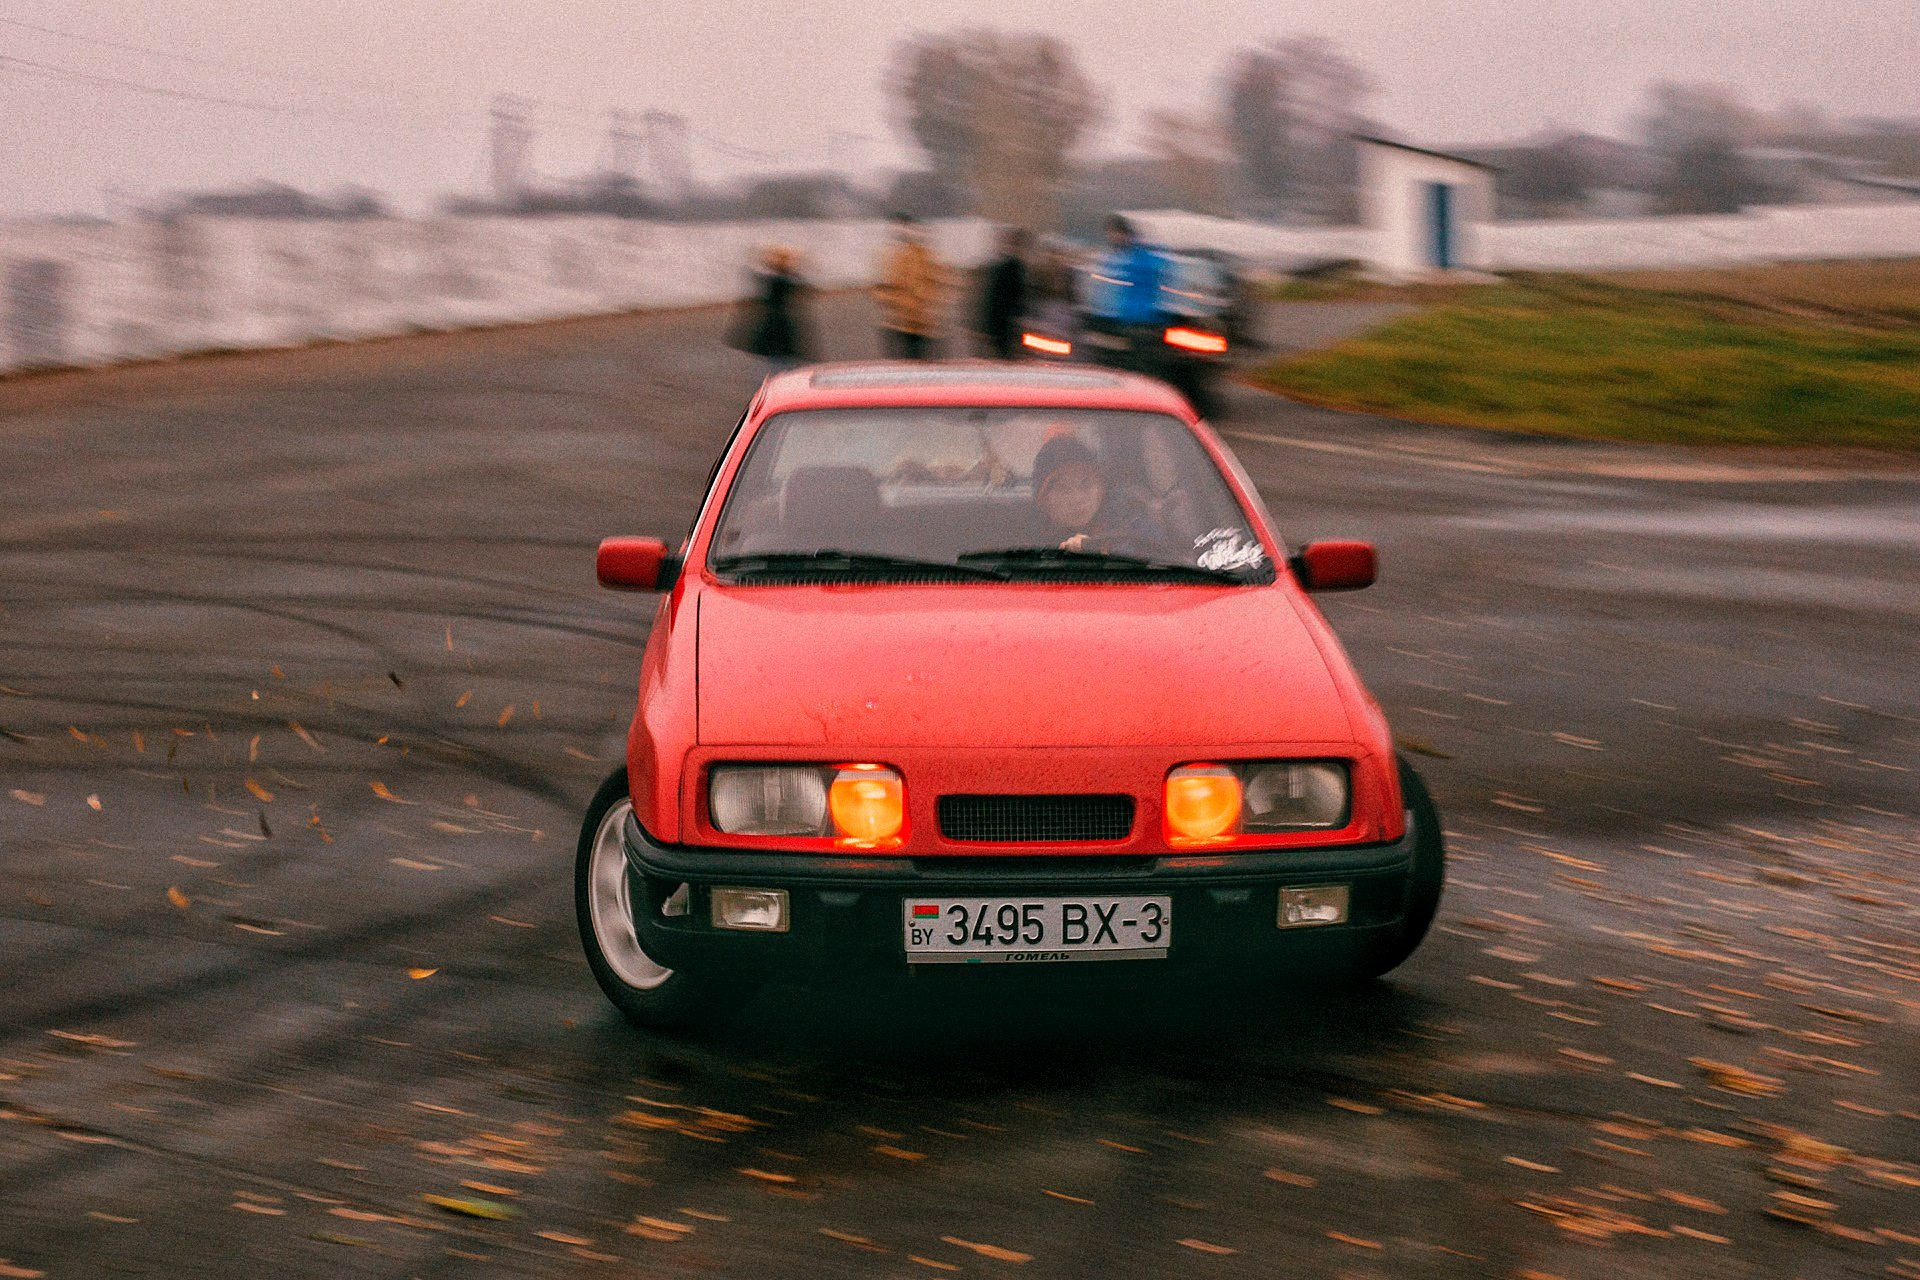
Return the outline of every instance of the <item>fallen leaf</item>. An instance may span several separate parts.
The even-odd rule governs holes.
[[[438,972],[438,968],[413,967],[407,971],[410,979],[419,980],[431,977]]]
[[[868,1251],[885,1252],[885,1248],[868,1238],[854,1233],[823,1227],[818,1230],[821,1235]]]
[[[271,1206],[252,1203],[245,1201],[237,1201],[229,1207],[233,1209],[265,1216],[285,1216],[286,1209]]]
[[[498,1221],[510,1219],[517,1213],[511,1206],[488,1200],[469,1198],[460,1198],[428,1194],[421,1196],[424,1202],[453,1214]]]
[[[24,803],[38,807],[44,805],[46,795],[39,793],[34,793],[21,789],[16,788],[11,791],[12,798]]]
[[[736,1171],[744,1176],[771,1183],[784,1184],[796,1182],[795,1176],[774,1172],[770,1172],[754,1168],[741,1168]]]
[[[369,785],[375,795],[391,802],[405,804],[410,802],[402,800],[389,789],[382,781],[372,781]]]
[[[86,803],[89,808],[97,812],[101,811],[102,807],[102,802],[97,794],[91,794],[86,797]]]
[[[943,1236],[941,1241],[953,1246],[966,1249],[993,1260],[1014,1263],[1024,1263],[1032,1260],[1032,1255],[988,1244],[973,1242],[950,1236]]]
[[[474,690],[468,689],[458,696],[454,704],[455,708],[463,708],[472,698]]]
[[[0,1276],[10,1280],[38,1280],[46,1275],[45,1271],[16,1266],[6,1259],[0,1259]]]
[[[1222,1256],[1231,1255],[1237,1253],[1237,1249],[1192,1238],[1178,1240],[1179,1245],[1204,1253]]]
[[[178,887],[174,886],[169,888],[166,895],[169,901],[174,907],[184,910],[190,906],[191,901],[188,895]]]
[[[880,1144],[872,1148],[876,1153],[904,1161],[918,1161],[926,1158],[925,1153],[908,1150],[886,1144]]]
[[[1329,1230],[1325,1234],[1331,1239],[1357,1247],[1373,1250],[1378,1250],[1383,1247],[1379,1242],[1352,1236],[1336,1231]]]
[[[503,728],[510,722],[513,717],[515,710],[514,704],[507,704],[503,709],[500,714],[497,721],[497,727]]]
[[[254,779],[249,776],[244,783],[246,789],[257,799],[263,803],[272,803],[274,799],[274,794]]]

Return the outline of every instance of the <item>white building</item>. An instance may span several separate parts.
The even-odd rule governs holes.
[[[1478,161],[1369,136],[1359,136],[1359,201],[1362,221],[1368,231],[1369,251],[1363,256],[1371,273],[1386,279],[1407,280],[1484,269],[1489,263],[1483,230],[1494,214],[1493,169]]]

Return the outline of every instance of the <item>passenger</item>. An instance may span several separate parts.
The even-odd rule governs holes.
[[[1076,437],[1062,434],[1047,441],[1036,456],[1032,474],[1034,501],[1051,537],[1063,536],[1055,545],[1065,550],[1156,558],[1164,553],[1165,535],[1143,504],[1124,491],[1109,485],[1092,450]]]

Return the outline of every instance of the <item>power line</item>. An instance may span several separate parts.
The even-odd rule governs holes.
[[[209,59],[192,54],[124,41],[93,36],[32,22],[0,16],[0,24],[83,43],[164,58],[213,69],[246,71],[251,74],[258,74],[250,68],[232,62]]]
[[[30,71],[72,81],[122,89],[169,98],[235,107],[296,117],[306,117],[315,114],[308,110],[294,106],[197,92],[139,82],[66,68],[0,53],[0,65],[24,68]]]

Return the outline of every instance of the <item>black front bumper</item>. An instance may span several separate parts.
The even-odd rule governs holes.
[[[634,908],[641,945],[661,964],[693,973],[757,980],[904,970],[903,900],[938,896],[1167,895],[1172,898],[1172,933],[1167,960],[1141,963],[1158,967],[1215,967],[1239,973],[1285,970],[1317,962],[1342,963],[1397,932],[1406,910],[1416,843],[1411,825],[1403,840],[1390,844],[1240,853],[1220,858],[1128,856],[909,858],[845,857],[707,849],[657,844],[629,815],[625,825],[626,854],[636,874]],[[790,926],[786,932],[753,932],[714,928],[709,893],[714,886],[787,890]],[[1276,925],[1281,887],[1345,884],[1350,891],[1347,923],[1282,929]],[[689,887],[685,914],[663,917],[660,905],[681,885]]]

